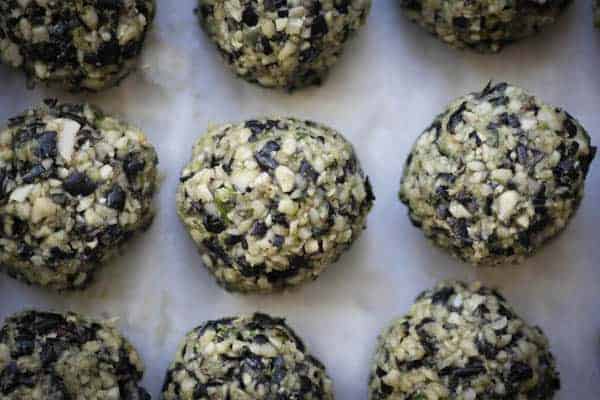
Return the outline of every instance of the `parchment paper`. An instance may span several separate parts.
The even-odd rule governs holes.
[[[71,310],[98,316],[120,316],[120,328],[139,350],[148,368],[143,382],[157,399],[166,369],[183,335],[206,319],[258,310],[286,317],[315,355],[325,363],[333,379],[338,400],[366,400],[369,366],[377,335],[391,319],[407,311],[416,294],[443,278],[477,279],[500,288],[521,315],[531,323],[540,325],[548,335],[562,376],[563,387],[558,399],[600,399],[600,273],[599,269],[600,245],[600,160],[592,165],[582,206],[565,233],[537,255],[518,267],[478,270],[455,261],[426,242],[420,231],[412,227],[397,196],[402,165],[413,140],[454,97],[482,88],[488,79],[506,80],[526,88],[548,102],[563,107],[579,119],[590,132],[596,145],[600,144],[600,32],[592,28],[591,1],[576,1],[559,23],[537,36],[508,47],[499,55],[478,55],[449,48],[403,18],[396,0],[376,0],[366,28],[347,47],[344,55],[323,86],[287,94],[247,84],[225,69],[192,13],[196,0],[159,1],[158,17],[144,52],[141,69],[118,88],[96,95],[75,96],[41,87],[28,91],[20,74],[0,66],[0,117],[2,121],[50,95],[65,100],[87,100],[143,128],[158,149],[164,181],[155,203],[159,212],[151,229],[139,237],[97,275],[96,283],[83,293],[57,294],[26,286],[0,274],[0,319],[24,308]],[[175,215],[175,191],[181,167],[188,161],[192,144],[211,122],[235,121],[265,114],[299,116],[321,121],[342,131],[354,144],[374,186],[377,200],[360,241],[317,281],[280,296],[242,296],[225,293],[202,266],[200,257]]]

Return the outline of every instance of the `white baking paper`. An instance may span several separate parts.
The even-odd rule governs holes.
[[[160,1],[155,28],[149,37],[139,72],[128,78],[120,87],[100,94],[75,96],[40,87],[30,92],[20,74],[0,66],[0,117],[2,121],[50,95],[65,100],[87,100],[143,128],[156,146],[164,179],[156,203],[159,212],[151,229],[132,242],[120,256],[100,271],[94,285],[83,293],[57,294],[26,286],[0,274],[0,319],[25,308],[72,310],[96,316],[119,316],[121,329],[140,351],[147,368],[144,382],[154,397],[158,398],[164,374],[180,340],[186,332],[206,319],[259,310],[286,317],[315,355],[325,363],[334,382],[338,400],[366,400],[370,361],[378,333],[395,317],[407,311],[416,294],[443,278],[476,279],[499,287],[523,317],[547,332],[564,384],[558,399],[600,399],[600,163],[597,159],[591,169],[582,206],[565,233],[522,266],[479,270],[457,262],[427,243],[420,231],[412,227],[397,196],[402,165],[412,143],[438,112],[455,97],[482,88],[488,79],[506,80],[526,88],[548,102],[563,107],[579,119],[590,132],[596,145],[600,144],[600,32],[592,28],[591,1],[577,1],[558,24],[495,55],[479,55],[451,49],[403,17],[396,0],[376,0],[366,28],[347,46],[345,54],[322,86],[290,93],[263,89],[236,78],[223,65],[193,16],[194,0]],[[320,121],[341,130],[354,144],[374,187],[377,200],[362,237],[345,256],[319,279],[285,295],[243,296],[230,294],[218,287],[203,266],[194,246],[175,215],[175,192],[180,170],[189,158],[191,146],[208,124],[239,120],[267,114],[298,116]]]

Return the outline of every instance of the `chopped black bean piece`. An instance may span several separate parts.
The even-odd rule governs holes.
[[[450,298],[455,292],[454,288],[452,287],[443,287],[432,295],[432,304],[443,304],[447,303]]]
[[[261,167],[266,170],[272,170],[276,168],[279,164],[273,157],[273,153],[279,150],[280,146],[277,142],[273,141],[269,141],[255,154],[255,158]]]
[[[226,225],[220,217],[208,213],[204,215],[203,223],[208,232],[218,234],[222,232],[226,229]]]
[[[242,13],[242,22],[247,25],[252,27],[257,25],[259,18],[255,11],[251,5],[247,5]]]
[[[315,182],[316,182],[319,176],[319,174],[312,166],[307,160],[303,159],[301,162],[300,167],[300,174],[304,177],[310,179]]]
[[[114,185],[107,194],[107,203],[108,207],[121,211],[124,209],[125,204],[127,195],[125,191],[118,185]]]
[[[145,160],[139,158],[138,159],[139,155],[134,153],[130,153],[123,162],[123,167],[126,174],[129,180],[133,180],[137,177],[139,173],[143,171],[146,166]]]
[[[312,24],[311,27],[311,37],[315,38],[316,37],[320,37],[328,33],[329,29],[328,28],[327,21],[326,21],[324,16],[323,15],[319,15],[314,19]]]
[[[63,182],[63,186],[64,190],[73,196],[87,196],[93,193],[96,189],[97,185],[83,172],[74,172],[66,178]]]
[[[465,111],[466,107],[466,102],[465,102],[461,104],[461,105],[454,113],[450,115],[447,125],[447,129],[451,134],[455,133],[455,129],[460,123],[464,121],[463,118],[462,113]]]
[[[43,159],[50,158],[54,158],[57,153],[57,133],[52,131],[47,132],[43,132],[38,139],[38,146],[37,153],[38,157]]]
[[[22,179],[24,183],[29,184],[35,182],[37,178],[41,177],[46,171],[44,167],[42,165],[38,164],[39,165],[34,165],[23,177]]]
[[[533,370],[527,363],[516,361],[518,362],[513,363],[510,369],[509,376],[508,378],[510,382],[515,382],[528,380],[533,377]]]

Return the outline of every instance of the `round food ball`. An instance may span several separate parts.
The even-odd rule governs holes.
[[[200,0],[197,11],[202,23],[211,39],[215,42],[225,61],[242,78],[266,87],[277,87],[291,89],[320,83],[324,75],[337,60],[342,52],[345,43],[365,22],[371,6],[371,0],[309,0],[302,2],[287,0]]]
[[[87,90],[96,91],[116,85],[134,68],[155,12],[155,0],[90,0],[86,1],[66,0],[54,0],[50,1],[0,1],[0,60],[9,65],[23,70],[33,82],[37,81],[57,84],[72,91]]]
[[[38,400],[79,399],[150,400],[150,395],[138,385],[145,369],[139,355],[129,342],[117,331],[112,321],[96,321],[74,313],[62,314],[46,312],[27,311],[13,315],[7,319],[0,332],[0,397],[4,400],[21,400],[25,399]]]
[[[44,104],[9,120],[7,129],[0,132],[0,264],[9,274],[26,282],[59,290],[81,288],[89,282],[95,268],[109,258],[135,233],[148,227],[153,219],[152,200],[157,184],[157,156],[155,150],[140,130],[117,120],[88,105],[62,104],[54,100],[46,100]]]
[[[563,230],[575,212],[583,196],[585,178],[596,151],[590,144],[590,137],[582,126],[566,112],[543,102],[519,88],[505,83],[499,83],[455,100],[443,113],[439,115],[418,139],[407,159],[401,184],[400,199],[408,208],[409,217],[415,226],[420,227],[428,238],[460,259],[469,263],[490,265],[519,262],[526,256],[533,254],[540,246]]]
[[[228,290],[244,292],[269,292],[298,284],[315,278],[330,264],[334,262],[349,248],[365,227],[367,215],[373,204],[374,198],[368,178],[364,174],[351,144],[339,133],[325,126],[309,121],[288,118],[252,120],[242,123],[212,127],[199,140],[193,148],[192,160],[183,170],[177,196],[177,208],[178,214],[203,254],[204,265],[215,275],[218,282]]]
[[[518,316],[497,291],[482,287],[479,283],[443,282],[419,296],[407,315],[393,322],[380,336],[371,370],[369,389],[369,400],[402,399],[428,400],[447,399],[471,400],[476,399],[523,399],[550,400],[560,388],[559,376],[547,339],[540,328],[530,326]]]
[[[468,48],[481,52],[496,52],[509,43],[533,35],[548,25],[554,24],[565,8],[570,4],[572,0],[542,0],[502,2],[495,0],[475,0],[471,1],[457,0],[449,0],[442,2],[434,0],[401,0],[401,6],[410,20],[423,27],[446,43],[458,48]]]
[[[202,400],[249,399],[257,400],[278,399],[311,400],[334,400],[332,384],[321,362],[309,354],[302,341],[283,319],[273,318],[264,314],[257,314],[209,321],[189,333],[181,344],[174,360],[167,373],[163,389],[164,400]]]

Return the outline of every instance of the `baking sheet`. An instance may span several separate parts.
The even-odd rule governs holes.
[[[480,270],[456,262],[428,244],[420,232],[412,227],[396,197],[402,165],[413,141],[452,98],[482,88],[488,79],[505,80],[525,87],[548,102],[566,108],[588,128],[596,145],[600,144],[600,32],[592,28],[591,2],[578,0],[558,23],[538,36],[511,46],[498,55],[479,55],[452,50],[403,18],[396,0],[376,0],[366,29],[347,46],[345,54],[323,86],[290,93],[259,88],[236,78],[221,63],[214,48],[200,30],[193,15],[196,0],[160,1],[156,26],[148,40],[140,71],[127,79],[121,87],[97,95],[75,96],[41,87],[27,91],[22,76],[0,65],[0,117],[2,121],[49,95],[65,100],[87,100],[143,128],[158,149],[164,181],[156,201],[158,215],[150,231],[138,238],[97,275],[96,283],[83,293],[57,294],[26,286],[0,274],[0,319],[24,308],[71,310],[98,316],[120,316],[120,327],[141,353],[147,368],[144,383],[157,399],[166,369],[183,335],[206,319],[258,310],[285,317],[328,368],[339,400],[366,399],[370,360],[378,333],[391,319],[405,312],[416,295],[442,278],[477,279],[500,288],[524,318],[542,327],[549,336],[564,385],[558,399],[600,399],[600,282],[598,237],[600,232],[600,160],[592,165],[582,206],[565,233],[523,266]],[[234,121],[266,114],[299,116],[321,121],[340,130],[354,143],[378,197],[366,231],[347,255],[315,282],[283,295],[261,296],[231,295],[220,289],[202,266],[200,257],[175,215],[175,192],[180,170],[190,156],[191,145],[210,122]]]

